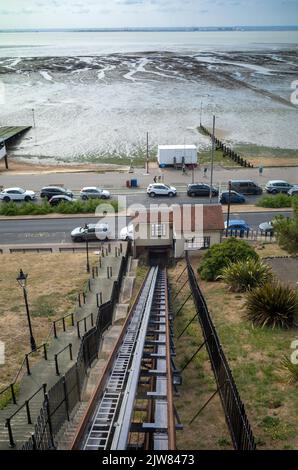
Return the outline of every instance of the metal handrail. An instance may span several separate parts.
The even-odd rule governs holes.
[[[44,398],[46,395],[46,389],[47,385],[43,383],[43,385],[39,387],[37,391],[28,399],[11,415],[6,419],[5,426],[8,430],[9,438],[9,444],[12,448],[16,446],[13,436],[13,434],[11,424],[11,420],[25,407],[26,407],[27,419],[28,424],[32,424],[32,422],[29,403],[42,389],[44,393]]]
[[[66,331],[66,327],[65,320],[66,318],[71,317],[72,322],[72,326],[74,326],[74,313],[71,313],[64,316],[59,318],[59,319],[53,321],[53,325],[54,337],[57,338],[57,331],[56,324],[61,321],[62,321],[63,330],[64,332]]]
[[[71,362],[73,360],[72,349],[72,343],[70,343],[67,345],[57,353],[54,356],[56,372],[56,375],[59,376],[60,374],[60,372],[58,362],[58,356],[67,349],[69,348],[70,358]]]
[[[92,311],[91,313],[86,316],[83,318],[77,321],[77,330],[78,338],[81,338],[80,329],[80,323],[83,322],[84,322],[84,326],[85,332],[86,334],[87,328],[87,320],[90,316],[91,318],[91,324],[92,328],[94,324],[94,319]]]

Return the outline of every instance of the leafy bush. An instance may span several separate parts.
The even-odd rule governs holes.
[[[256,288],[248,293],[245,304],[246,314],[247,318],[256,326],[264,327],[267,326],[273,329],[276,327],[287,328],[294,326],[298,315],[298,294],[287,286],[282,285],[278,282],[268,283]]]
[[[292,197],[285,194],[279,193],[281,194],[273,195],[266,195],[260,198],[256,205],[259,207],[272,208],[286,208],[291,207],[292,203]]]
[[[292,363],[290,359],[286,356],[284,356],[284,357],[282,360],[282,366],[286,371],[288,376],[288,380],[290,384],[298,383],[298,364],[296,364]]]
[[[79,200],[72,202],[62,202],[57,206],[51,206],[46,200],[39,204],[33,202],[19,203],[12,202],[0,204],[0,215],[7,216],[39,215],[44,215],[57,213],[66,214],[94,213],[99,205],[108,204],[112,206],[117,213],[118,211],[118,201],[108,201],[92,199],[86,200],[88,201]]]
[[[274,222],[274,227],[277,240],[279,245],[290,254],[298,254],[298,198],[294,197],[292,200],[292,204],[294,212],[292,219],[286,218],[282,216],[277,217]]]
[[[218,277],[221,279],[227,284],[229,285],[231,290],[235,292],[243,292],[247,291],[264,284],[272,280],[273,274],[272,276],[271,268],[266,264],[259,260],[257,261],[254,259],[247,259],[245,260],[241,260],[234,263],[229,263],[229,265],[222,270],[222,274]]]
[[[206,253],[201,264],[198,269],[199,274],[203,280],[212,281],[216,280],[224,268],[230,264],[244,259],[252,259],[257,261],[259,257],[255,250],[243,240],[239,240],[232,237],[219,244],[213,245]]]

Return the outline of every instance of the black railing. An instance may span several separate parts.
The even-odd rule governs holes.
[[[263,231],[258,229],[257,230],[253,230],[249,229],[247,230],[237,229],[239,230],[233,229],[225,229],[224,232],[224,237],[228,238],[231,237],[237,238],[241,238],[254,241],[254,240],[263,241],[268,241],[270,242],[275,241],[275,237],[274,233],[268,231],[268,232]]]
[[[6,419],[5,426],[8,430],[9,444],[12,448],[16,446],[14,439],[12,427],[12,421],[15,416],[19,414],[22,409],[25,408],[26,410],[27,423],[32,425],[32,420],[30,407],[30,403],[37,394],[42,390],[44,394],[45,397],[46,393],[46,384],[44,384],[36,390],[32,396],[28,399],[11,415]]]
[[[228,363],[218,337],[217,332],[211,318],[203,295],[199,287],[193,270],[187,256],[187,265],[189,282],[196,309],[206,344],[213,371],[217,384],[217,389],[219,393],[234,447],[237,450],[254,450],[256,447],[253,434],[242,402],[235,383]]]
[[[112,324],[114,308],[119,299],[121,282],[127,266],[129,250],[127,250],[126,256],[122,257],[119,273],[116,281],[114,281],[111,297],[111,300],[103,304],[98,307],[98,313],[95,326],[85,333],[82,339],[76,362],[58,381],[47,393],[38,418],[35,427],[34,433],[30,438],[22,447],[23,450],[46,450],[56,447],[55,439],[65,422],[70,419],[70,414],[81,399],[82,391],[84,387],[88,371],[94,361],[98,356],[102,342],[102,336],[105,330]]]

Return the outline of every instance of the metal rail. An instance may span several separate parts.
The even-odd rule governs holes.
[[[175,423],[172,393],[173,384],[172,379],[172,363],[171,359],[172,351],[170,331],[166,271],[155,267],[150,270],[142,289],[132,309],[130,320],[125,324],[121,344],[117,343],[117,350],[108,375],[103,385],[95,406],[91,400],[90,408],[95,410],[88,423],[84,423],[84,432],[78,431],[81,436],[79,448],[86,450],[123,450],[133,446],[132,438],[136,429],[143,437],[140,447],[159,449],[175,449]],[[133,422],[137,407],[139,396],[147,404],[146,408],[147,414],[137,423]],[[149,387],[144,394],[144,378]]]

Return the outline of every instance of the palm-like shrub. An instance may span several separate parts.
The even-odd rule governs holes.
[[[297,383],[298,383],[298,364],[296,364],[292,363],[290,359],[286,356],[284,356],[284,358],[282,360],[282,368],[286,370],[288,377],[288,382],[292,384]]]
[[[276,327],[289,328],[295,325],[298,317],[298,294],[286,286],[284,286],[278,282],[274,282],[272,283],[267,283],[248,292],[245,304],[246,314],[247,318],[252,321],[253,325],[263,327],[270,327],[273,329]]]
[[[250,290],[254,288],[262,285],[272,280],[272,275],[271,268],[266,264],[259,260],[249,259],[241,260],[234,263],[229,263],[229,265],[222,270],[222,274],[218,277],[221,279],[227,284],[228,284],[231,290],[235,292],[244,292]]]

